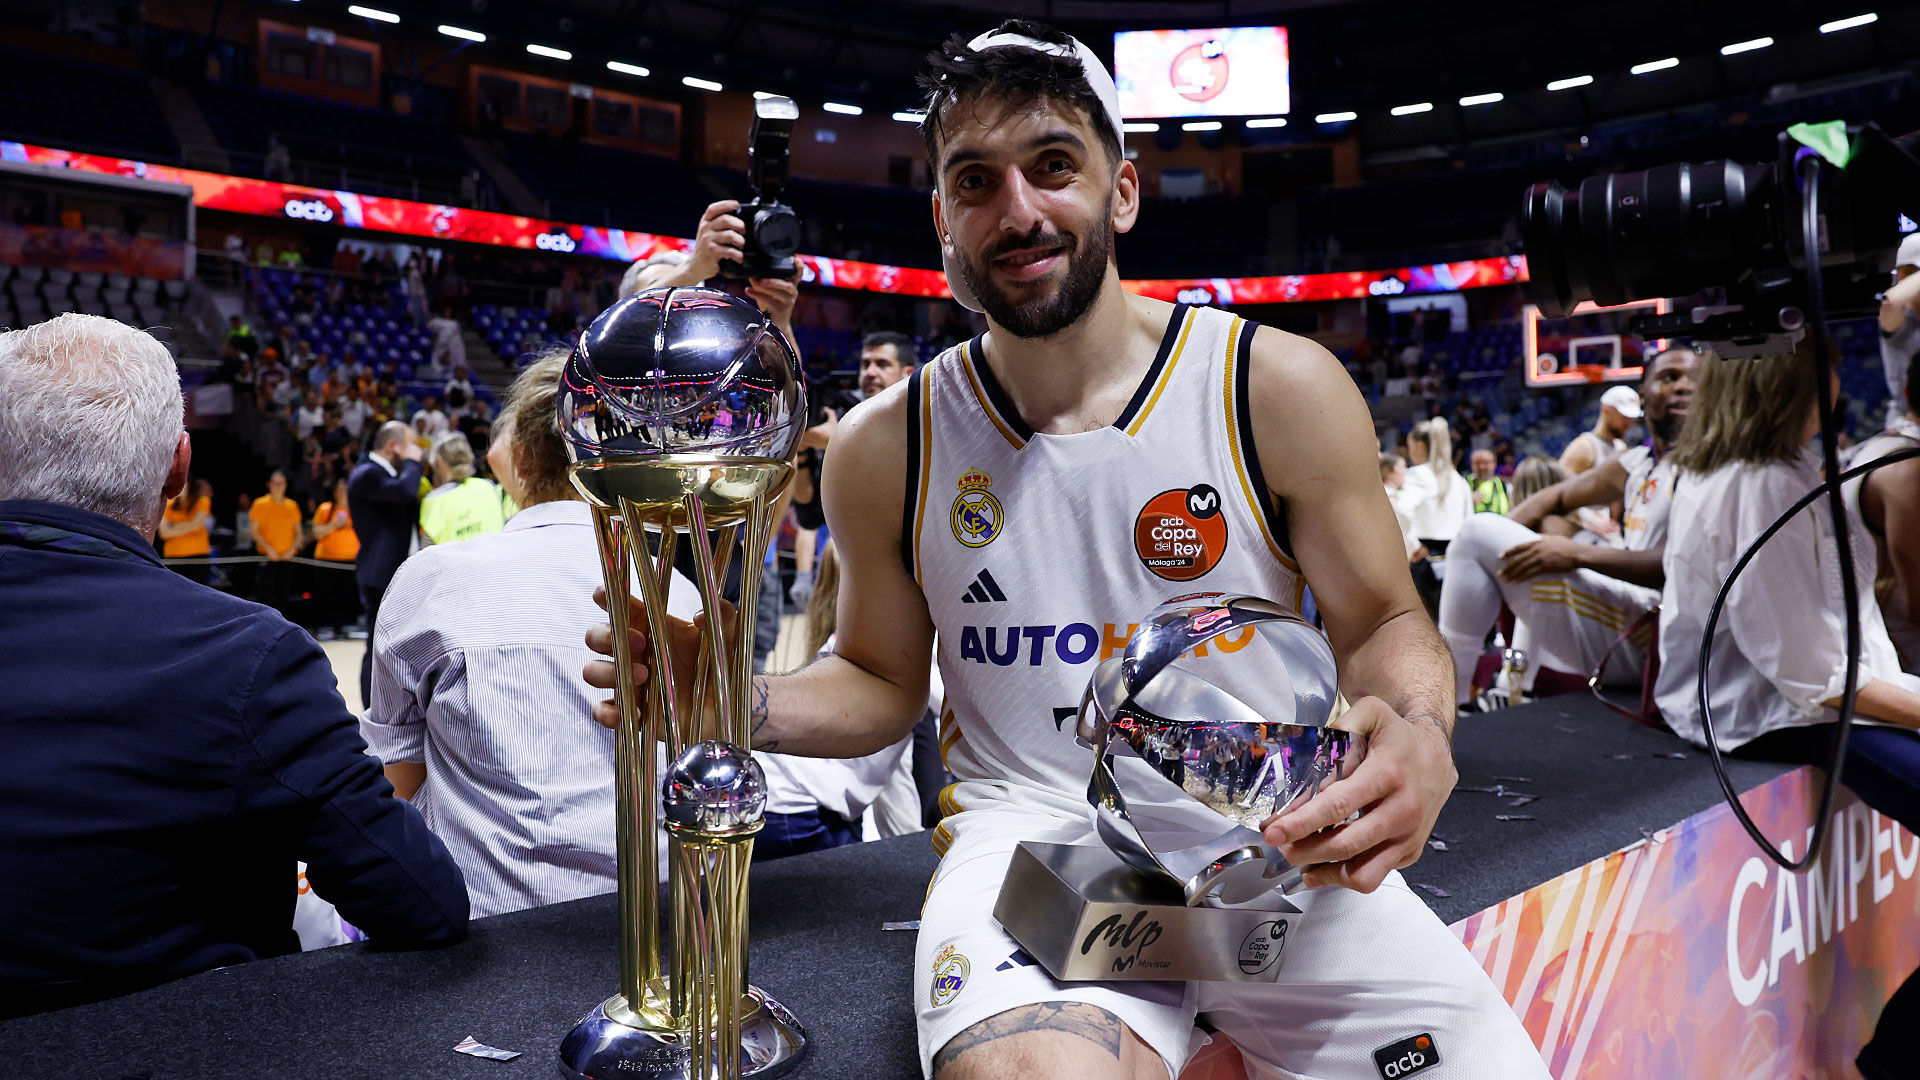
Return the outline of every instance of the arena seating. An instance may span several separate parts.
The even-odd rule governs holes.
[[[272,136],[281,139],[296,166],[318,166],[326,176],[297,177],[364,193],[439,202],[455,200],[461,176],[474,167],[450,126],[401,116],[385,110],[355,107],[292,94],[258,91],[239,86],[225,85],[201,89],[194,96],[223,147],[237,153],[235,168],[257,174]]]
[[[69,312],[106,316],[146,330],[173,348],[171,325],[179,320],[178,304],[186,297],[186,283],[181,281],[43,268],[35,265],[16,266],[0,263],[0,326],[23,327]]]
[[[408,317],[397,285],[391,287],[384,302],[372,304],[357,303],[345,304],[338,313],[322,311],[303,316],[290,312],[293,288],[303,282],[317,289],[324,288],[325,279],[320,275],[282,268],[260,268],[253,276],[251,300],[263,324],[255,329],[263,335],[283,325],[292,325],[296,336],[312,345],[317,354],[324,354],[339,362],[350,351],[381,375],[405,384],[424,373],[431,353],[431,334]],[[428,391],[438,393],[436,385]]]
[[[610,226],[689,237],[706,205],[723,196],[703,189],[680,163],[667,158],[510,132],[505,135],[506,159],[531,189],[548,201],[550,217],[594,226]]]
[[[0,48],[0,137],[45,143],[64,148],[111,151],[147,161],[178,163],[181,150],[145,76],[137,72],[47,54]]]

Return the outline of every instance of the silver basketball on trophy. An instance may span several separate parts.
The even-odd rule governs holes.
[[[1150,613],[1130,638],[1125,652],[1098,665],[1080,707],[1079,734],[1096,752],[1088,796],[1101,839],[1134,869],[1178,883],[1190,906],[1242,904],[1266,892],[1297,888],[1303,873],[1263,839],[1258,829],[1265,820],[1343,775],[1356,748],[1349,733],[1329,727],[1338,691],[1335,658],[1325,636],[1291,610],[1269,600],[1240,595],[1200,594],[1170,600]]]

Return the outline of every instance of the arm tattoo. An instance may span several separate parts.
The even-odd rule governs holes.
[[[749,742],[749,749],[776,752],[779,744],[777,740],[761,738],[761,732],[769,720],[769,682],[765,676],[754,676],[751,681],[752,702],[749,719],[751,724]]]
[[[1403,718],[1409,721],[1424,721],[1435,729],[1451,747],[1452,743],[1452,736],[1442,721],[1434,713],[1422,711],[1411,713]]]
[[[1119,1059],[1125,1026],[1118,1017],[1093,1005],[1075,1002],[1048,1002],[1012,1009],[971,1026],[949,1041],[935,1056],[933,1064],[936,1077],[957,1059],[973,1048],[1014,1036],[1037,1031],[1059,1031],[1086,1040],[1115,1059]]]

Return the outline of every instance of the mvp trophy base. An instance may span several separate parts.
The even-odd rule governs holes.
[[[1187,907],[1179,886],[1146,877],[1124,863],[1105,846],[1080,846],[1021,842],[1016,849],[993,914],[1026,953],[1058,981],[1168,980],[1273,982],[1277,978],[1288,935],[1300,917],[1300,910],[1277,891],[1232,908]]]
[[[560,1045],[560,1074],[573,1080],[611,1080],[616,1077],[643,1080],[699,1080],[691,1069],[688,1043],[684,1033],[651,1027],[628,1008],[625,998],[618,994],[597,1006],[570,1031]],[[740,1075],[770,1080],[786,1074],[798,1061],[806,1047],[805,1033],[793,1015],[784,1007],[756,987],[749,986],[741,1002]]]

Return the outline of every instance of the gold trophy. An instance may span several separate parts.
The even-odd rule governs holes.
[[[616,303],[584,331],[562,377],[559,409],[575,485],[592,505],[618,668],[615,776],[621,957],[619,991],[582,1019],[560,1044],[564,1076],[704,1080],[779,1076],[796,1063],[806,1044],[803,1029],[784,1007],[746,981],[747,875],[766,800],[764,775],[749,751],[749,692],[756,590],[773,529],[772,506],[792,478],[790,459],[806,419],[805,391],[799,359],[785,337],[755,307],[715,289],[650,290]],[[699,639],[690,686],[678,686],[666,618],[676,548],[688,546],[703,611],[722,612],[721,591],[737,548],[740,600],[731,617],[710,617]],[[645,607],[648,677],[643,698],[633,683],[628,615],[635,579]],[[663,858],[669,884],[664,912],[658,887]],[[663,779],[655,746],[666,747],[667,774]],[[656,825],[664,823],[667,839],[662,852]]]

